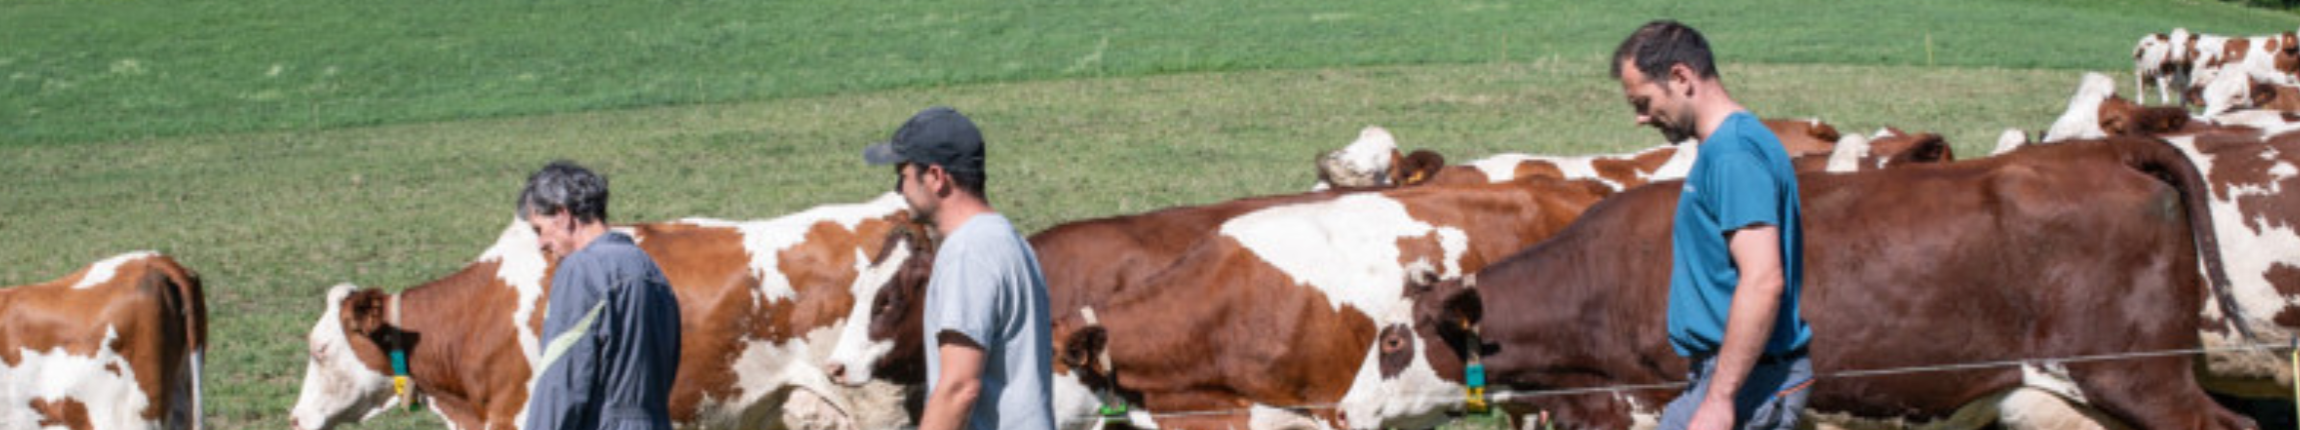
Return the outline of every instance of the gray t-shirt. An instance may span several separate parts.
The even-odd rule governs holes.
[[[1053,423],[1051,400],[1051,346],[1048,289],[1034,252],[1006,218],[993,212],[974,216],[950,234],[939,247],[927,290],[924,314],[929,393],[936,389],[940,373],[938,334],[948,331],[965,336],[984,347],[985,357],[980,394],[966,422],[971,429],[1052,429]]]

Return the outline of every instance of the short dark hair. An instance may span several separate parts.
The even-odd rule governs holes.
[[[950,169],[946,167],[944,171],[948,172],[953,183],[957,188],[985,201],[989,200],[985,187],[987,174],[986,169]]]
[[[1638,71],[1654,82],[1661,82],[1671,66],[1682,63],[1702,78],[1709,79],[1719,78],[1708,41],[1696,30],[1675,20],[1662,19],[1649,22],[1635,31],[1616,48],[1610,67],[1611,76],[1618,80],[1622,75],[1622,63],[1633,62]]]
[[[532,215],[552,215],[563,212],[571,214],[578,222],[593,223],[606,221],[609,190],[607,178],[568,160],[558,160],[550,163],[529,176],[518,200],[518,216],[523,218]]]

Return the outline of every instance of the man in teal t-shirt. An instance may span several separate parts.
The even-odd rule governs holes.
[[[1684,181],[1673,227],[1673,260],[1667,319],[1668,336],[1676,351],[1692,360],[1687,390],[1664,408],[1660,429],[1795,429],[1813,374],[1805,352],[1811,331],[1798,314],[1802,275],[1802,247],[1798,187],[1788,156],[1776,137],[1726,92],[1713,61],[1707,42],[1696,30],[1675,21],[1661,20],[1646,24],[1624,40],[1615,53],[1612,68],[1640,124],[1658,128],[1671,143],[1700,138],[1696,163]]]

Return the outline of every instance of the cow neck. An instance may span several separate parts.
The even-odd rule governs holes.
[[[458,299],[452,290],[465,287],[458,285],[440,285],[434,282],[389,295],[386,310],[387,324],[392,328],[385,353],[395,358],[391,364],[395,381],[404,377],[408,382],[402,399],[412,410],[416,405],[415,400],[434,402],[445,400],[452,404],[461,404],[469,393],[458,391],[457,387],[468,387],[451,379],[462,376],[453,369],[455,351],[449,346],[458,340],[449,338],[450,333],[469,335],[463,331],[450,329],[455,322],[442,320],[436,316],[460,314],[467,311],[458,308],[469,306],[472,301]]]
[[[415,388],[412,384],[409,371],[407,345],[402,315],[402,294],[392,294],[387,297],[387,351],[392,371],[392,383],[395,395],[410,410],[415,410],[418,406],[415,396]]]

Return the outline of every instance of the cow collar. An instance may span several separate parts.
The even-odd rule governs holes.
[[[395,396],[411,411],[418,408],[409,371],[401,314],[401,298],[399,294],[387,295],[388,353],[392,370],[392,384]]]
[[[1469,324],[1465,321],[1468,331],[1465,341],[1464,349],[1467,353],[1467,359],[1464,368],[1465,393],[1468,411],[1473,414],[1481,414],[1487,412],[1489,405],[1486,390],[1486,373],[1481,361],[1481,354],[1480,349],[1482,342],[1478,327],[1474,324]]]

